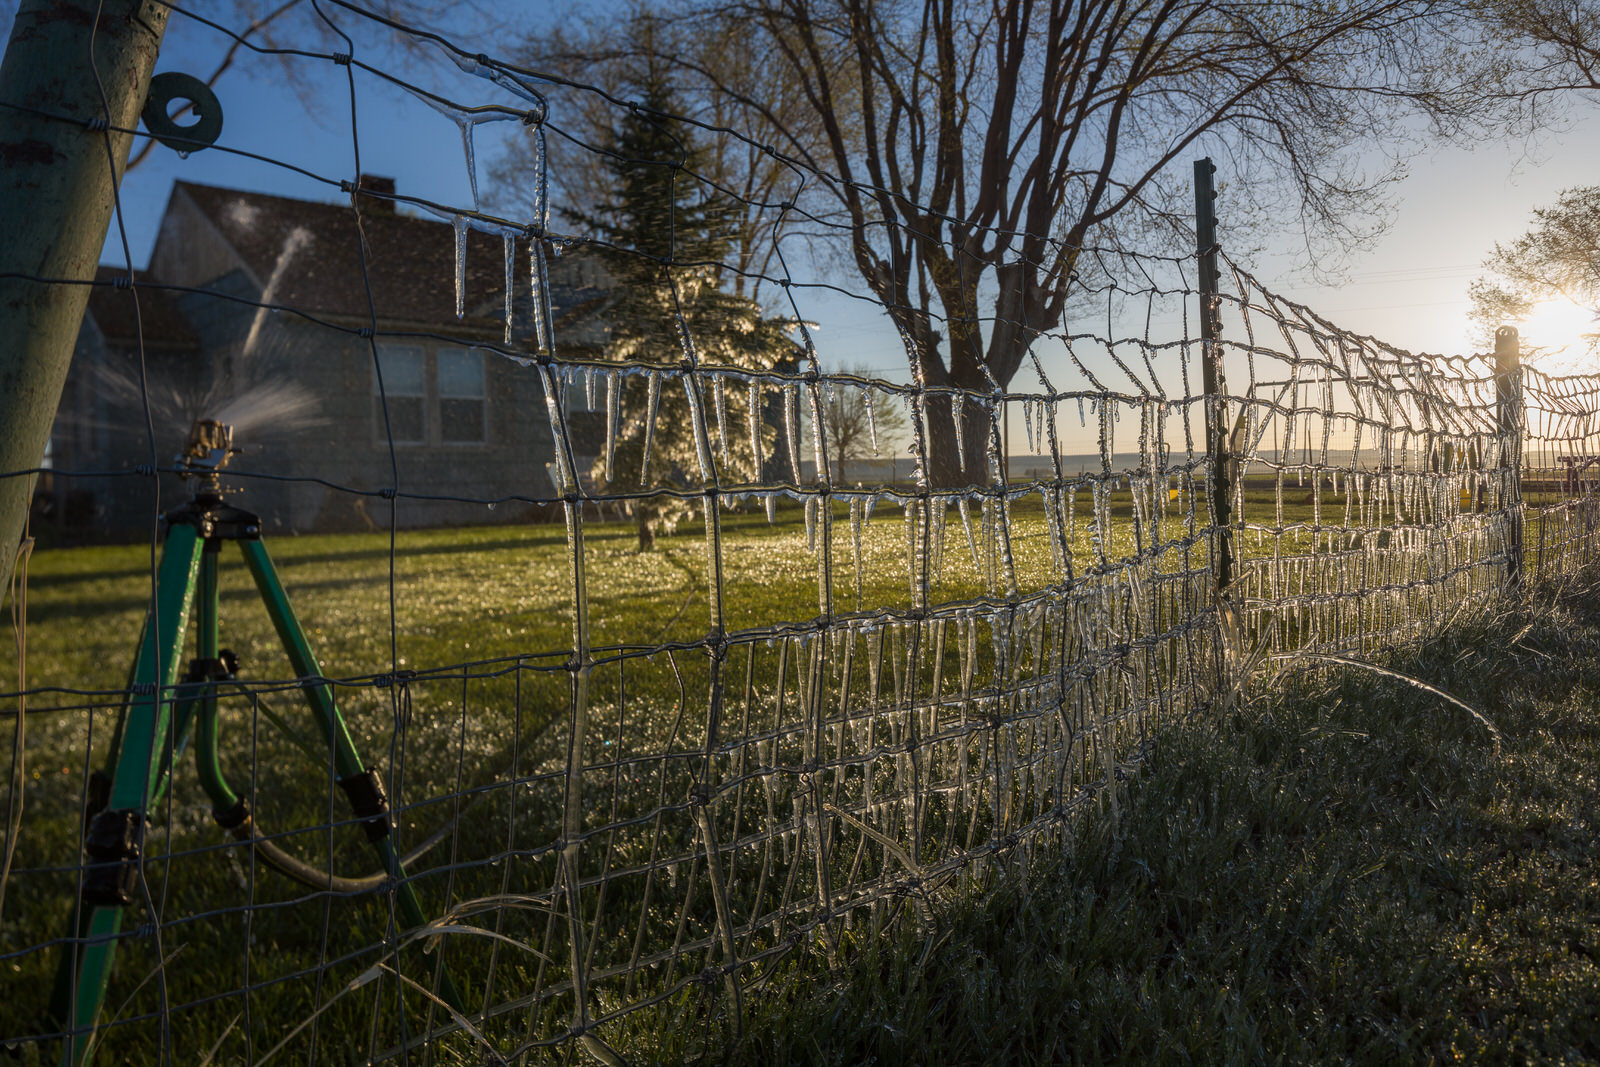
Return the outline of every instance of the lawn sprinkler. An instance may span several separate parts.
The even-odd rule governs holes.
[[[217,823],[240,841],[249,841],[264,864],[316,890],[346,893],[385,889],[393,893],[398,916],[412,929],[428,922],[405,867],[434,842],[402,858],[392,840],[388,800],[381,775],[365,768],[261,538],[259,517],[225,502],[220,476],[235,450],[231,427],[214,419],[197,419],[175,463],[182,479],[193,484],[188,501],[163,515],[166,528],[153,605],[145,619],[127,694],[121,707],[105,768],[91,775],[83,843],[84,865],[73,921],[74,936],[66,940],[52,1004],[68,1035],[61,1062],[71,1067],[89,1062],[125,910],[149,901],[141,875],[142,851],[150,810],[160,804],[172,779],[174,758],[193,738],[197,773]],[[252,815],[248,798],[233,791],[222,772],[218,749],[218,695],[237,684],[238,659],[219,644],[219,557],[223,542],[237,543],[328,749],[332,773],[381,863],[381,873],[363,878],[342,878],[303,862],[267,840]],[[438,997],[460,1012],[463,1002],[447,970],[434,960]],[[191,614],[195,615],[196,649],[181,677],[185,631]]]

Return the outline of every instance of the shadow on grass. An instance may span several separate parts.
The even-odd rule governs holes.
[[[864,947],[844,974],[798,965],[789,996],[766,998],[735,1041],[710,1057],[740,1063],[920,1063],[1594,1062],[1600,1055],[1600,895],[1593,873],[1600,860],[1600,708],[1600,600],[1591,589],[1567,589],[1429,640],[1388,663],[1481,709],[1505,734],[1500,754],[1471,715],[1393,679],[1327,669],[1299,674],[1216,722],[1169,729],[1117,822],[1104,814],[1086,817],[1070,853],[1002,878],[979,900],[951,904],[933,931],[907,929],[892,942]]]

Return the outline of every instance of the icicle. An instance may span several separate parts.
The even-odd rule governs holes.
[[[615,470],[615,453],[620,410],[620,396],[619,371],[609,371],[606,376],[605,431],[605,469],[608,480],[612,478]]]
[[[646,486],[648,481],[648,472],[653,442],[653,438],[659,405],[660,387],[660,375],[653,369],[647,372],[647,406],[640,479],[640,487]]]
[[[596,399],[596,384],[597,368],[591,365],[585,368],[585,389],[586,409],[592,411],[597,408]]]
[[[869,686],[869,699],[871,704],[876,705],[879,697],[882,659],[886,635],[880,630],[874,629],[867,637],[867,659]]]
[[[1047,518],[1047,532],[1051,545],[1053,559],[1059,575],[1066,576],[1070,573],[1070,550],[1061,521],[1061,494],[1059,489],[1048,489],[1042,494]]]
[[[800,437],[798,422],[798,388],[796,384],[790,383],[784,387],[784,418],[787,448],[791,469],[795,484],[800,484],[802,480],[799,451]]]
[[[917,556],[917,511],[914,502],[908,500],[904,505],[908,575],[911,595],[920,602],[918,595],[920,591],[920,584],[918,579]]]
[[[465,160],[475,211],[481,212],[482,208],[479,192],[476,168],[473,130],[476,124],[470,117],[464,117],[457,120],[461,129]]]
[[[455,241],[455,312],[459,321],[464,315],[465,282],[466,274],[467,222],[464,216],[457,215],[452,218]]]
[[[567,466],[569,440],[559,400],[561,390],[555,375],[549,367],[542,367],[540,375],[540,380],[545,393],[547,415],[550,421],[552,440],[554,444],[554,464],[552,476],[555,480],[559,494],[563,494],[576,485],[575,472],[570,471]]]
[[[985,450],[990,482],[997,484],[1004,483],[1004,464],[999,450],[1000,444],[1000,417],[995,412],[992,404],[986,404],[985,409],[988,415],[990,427],[990,433],[986,435]]]
[[[514,310],[514,271],[515,239],[510,232],[503,234],[504,264],[504,283],[505,287],[504,306],[504,343],[509,346],[512,342]]]
[[[1035,447],[1033,427],[1033,403],[1025,400],[1022,406],[1025,432],[1025,439],[1030,455],[1040,450]]]
[[[536,237],[529,241],[530,291],[535,350],[549,352],[553,349],[550,327],[551,314],[548,289],[545,282],[544,240]]]
[[[747,417],[755,475],[758,480],[763,480],[764,458],[761,442],[760,389],[758,381],[751,379],[748,384]]]
[[[808,550],[815,554],[817,547],[816,539],[817,527],[817,498],[808,496],[804,499],[803,510]]]
[[[869,387],[862,387],[862,397],[868,425],[870,441],[874,456],[878,454],[879,449],[874,407],[873,390]]]
[[[967,465],[965,452],[964,433],[964,418],[965,396],[961,393],[956,393],[950,399],[950,407],[953,426],[959,467],[965,472]]]
[[[712,377],[714,409],[724,468],[732,470],[727,421],[727,410],[724,375],[716,374]]]
[[[852,498],[849,503],[849,519],[851,526],[857,607],[860,611],[863,592],[863,572],[862,547],[863,505],[859,499]]]
[[[956,506],[965,531],[975,570],[981,572],[982,568],[977,543],[971,521],[966,496],[956,496]]]
[[[764,500],[766,516],[770,525],[776,523],[777,511],[777,492],[767,492]]]
[[[713,482],[712,469],[712,462],[704,416],[701,406],[695,376],[691,374],[683,374],[682,379],[690,413],[690,431],[694,439],[696,459],[699,467],[702,481],[708,483]]]

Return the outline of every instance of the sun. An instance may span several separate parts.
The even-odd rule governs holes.
[[[1564,296],[1552,296],[1536,302],[1519,327],[1521,345],[1525,353],[1537,349],[1536,361],[1548,370],[1585,368],[1592,369],[1592,354],[1600,337],[1600,323],[1595,310],[1581,305]]]

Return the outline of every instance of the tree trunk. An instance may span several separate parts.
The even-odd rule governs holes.
[[[991,417],[986,407],[969,398],[962,399],[963,410],[961,443],[958,449],[955,423],[951,413],[954,396],[943,393],[928,393],[924,399],[928,476],[931,488],[949,489],[993,484],[987,459],[990,443]]]
[[[638,536],[638,552],[645,553],[653,551],[655,540],[654,530],[650,523],[646,505],[640,504],[635,506],[634,514]]]

